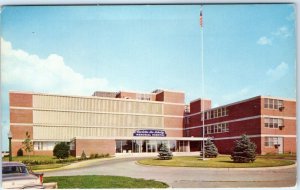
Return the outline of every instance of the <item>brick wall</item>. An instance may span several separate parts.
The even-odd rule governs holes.
[[[32,139],[33,135],[33,127],[31,126],[21,126],[13,125],[15,126],[11,126],[10,129],[12,134],[12,138],[15,139],[22,139],[22,140],[26,138],[28,137],[26,137],[26,133],[27,131]]]
[[[199,100],[194,101],[190,103],[190,112],[191,114],[200,112],[202,108],[202,103],[204,107],[203,109],[206,110],[211,109],[211,100],[206,100],[202,99],[204,100],[199,99]]]
[[[178,92],[173,92],[163,91],[159,93],[156,96],[156,101],[160,101],[176,103],[180,103],[184,104],[185,100],[185,96],[184,93]]]
[[[216,145],[218,149],[220,154],[231,154],[234,146],[235,145],[235,141],[239,139],[228,139],[226,140],[214,140],[214,144]],[[261,138],[259,137],[253,137],[255,138],[250,138],[251,142],[253,142],[255,143],[257,147],[256,151],[259,155],[261,152]]]
[[[167,135],[167,137],[183,137],[183,131],[179,130],[171,130],[165,129],[165,131]]]
[[[115,144],[115,140],[109,140],[91,139],[77,139],[75,140],[76,152],[76,156],[78,156],[80,157],[83,151],[84,151],[87,156],[88,156],[91,154],[97,154],[95,153],[102,154],[107,154],[114,155],[115,153],[115,149],[116,145]]]
[[[32,123],[33,121],[33,114],[32,110],[13,109],[10,109],[10,123]]]
[[[11,92],[10,94],[9,92],[9,96],[10,106],[21,107],[32,107],[32,94],[16,93]]]
[[[270,109],[264,108],[264,99],[262,99],[261,104],[262,109],[261,111],[262,115],[270,115],[283,117],[285,116],[292,117],[296,117],[296,102],[294,101],[290,101],[284,100],[283,102],[284,108],[281,112],[279,109]]]

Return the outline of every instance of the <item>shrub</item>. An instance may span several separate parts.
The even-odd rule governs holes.
[[[159,151],[159,156],[158,154],[159,159],[163,160],[168,159],[166,160],[172,159],[173,155],[171,151],[167,148],[166,144],[161,144]]]
[[[208,158],[217,157],[218,153],[218,150],[214,143],[209,139],[205,142],[205,157]]]
[[[90,158],[89,156],[90,159],[96,158],[95,155],[96,154],[90,154]]]
[[[251,142],[249,138],[245,135],[242,135],[241,139],[235,141],[235,146],[231,155],[231,158],[234,162],[239,163],[245,163],[254,162],[256,158],[256,153],[255,155],[256,150],[256,146],[255,143]]]
[[[99,154],[97,152],[95,155],[95,158],[99,158]]]
[[[87,159],[86,155],[84,151],[84,149],[81,155],[81,158],[79,159],[83,160]]]
[[[23,150],[20,148],[17,152],[17,156],[23,156]]]
[[[55,156],[59,159],[64,159],[69,157],[70,152],[70,148],[68,144],[64,142],[63,142],[56,144],[53,150],[53,155]]]

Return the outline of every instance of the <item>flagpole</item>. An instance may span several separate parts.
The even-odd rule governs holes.
[[[204,99],[203,101],[204,95],[204,40],[203,35],[204,37],[203,20],[203,11],[202,13],[203,8],[201,4],[200,20],[201,30],[201,61],[202,79],[202,99],[201,103],[202,121],[202,134],[203,138],[202,143],[203,143],[202,154],[202,159],[205,160],[205,143],[204,139],[205,135],[205,121],[204,123],[205,118],[204,105]]]

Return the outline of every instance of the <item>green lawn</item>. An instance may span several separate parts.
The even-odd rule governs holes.
[[[30,166],[31,170],[35,171],[36,170],[42,170],[51,169],[58,168],[69,165],[70,164],[48,164],[46,165],[36,165]]]
[[[203,161],[200,157],[196,156],[181,156],[179,157],[175,157],[174,156],[172,160],[159,160],[156,158],[149,158],[141,160],[138,161],[138,163],[146,165],[166,166],[185,167],[193,167],[214,168],[245,168],[266,167],[282,166],[294,164],[294,161],[281,159],[274,159],[258,158],[252,163],[234,163],[230,158],[230,156],[219,156],[216,158],[211,158],[208,160]]]
[[[56,161],[60,159],[58,159],[54,156],[47,156],[43,155],[45,156],[37,155],[30,155],[30,157],[26,155],[27,156],[14,156],[13,155],[12,160],[15,161],[21,162],[25,160],[29,160],[46,161]],[[71,161],[76,159],[75,157],[71,156],[70,156],[65,160],[69,160]],[[9,159],[8,157],[4,157],[3,159],[4,161],[8,161]]]
[[[66,176],[48,177],[44,177],[44,183],[53,182],[57,182],[59,190],[60,189],[72,188],[76,189],[81,188],[87,189],[85,188],[165,188],[170,187],[165,183],[161,182],[152,180],[137,179],[128,177],[110,176],[103,176],[91,175],[89,176]]]
[[[297,159],[296,154],[289,154],[285,153],[287,154],[272,154],[260,155],[256,156],[259,158],[274,159],[280,159],[291,160],[295,160]]]

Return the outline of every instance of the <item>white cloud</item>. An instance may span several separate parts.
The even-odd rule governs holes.
[[[262,38],[261,36],[257,42],[259,45],[271,45],[272,43],[271,39],[268,38],[264,36],[262,36]]]
[[[2,85],[11,90],[23,90],[38,92],[58,93],[80,95],[91,95],[95,90],[100,90],[107,87],[108,81],[104,78],[88,78],[79,73],[76,72],[71,68],[65,64],[62,56],[55,54],[51,54],[45,60],[36,55],[32,55],[26,52],[27,51],[13,49],[11,43],[1,38],[1,65]]]
[[[267,77],[271,80],[277,80],[283,77],[287,74],[289,67],[288,69],[288,64],[284,62],[282,62],[274,68],[269,69],[266,73]]]
[[[283,26],[279,28],[274,32],[272,33],[273,35],[285,38],[289,37],[291,34],[288,28],[284,26]]]

